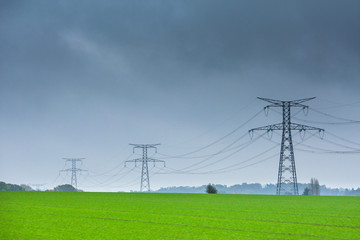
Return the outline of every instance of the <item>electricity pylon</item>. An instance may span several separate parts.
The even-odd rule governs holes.
[[[135,162],[135,168],[137,164],[139,161],[142,165],[141,175],[140,192],[143,192],[143,190],[150,192],[150,183],[148,165],[149,162],[153,162],[153,163],[155,167],[156,162],[162,162],[165,168],[165,161],[161,160],[154,159],[147,156],[148,152],[148,149],[152,148],[155,149],[155,153],[157,150],[156,146],[161,144],[129,144],[133,147],[133,151],[134,153],[136,148],[141,148],[142,150],[142,158],[141,158],[125,161],[125,168],[127,162]]]
[[[66,162],[70,162],[72,163],[72,167],[64,170],[59,171],[62,172],[67,172],[71,171],[72,175],[71,176],[71,185],[75,187],[76,190],[77,188],[77,172],[80,171],[88,171],[86,170],[80,169],[76,167],[76,163],[78,162],[82,162],[83,159],[86,159],[84,158],[63,158]]]
[[[294,153],[293,145],[292,140],[291,130],[297,130],[301,132],[303,131],[314,130],[321,132],[325,130],[324,129],[303,125],[291,122],[291,107],[300,107],[304,110],[308,109],[308,106],[301,104],[302,103],[313,99],[316,97],[309,98],[290,101],[285,101],[263,98],[257,98],[272,104],[267,106],[263,109],[266,110],[271,107],[282,107],[283,122],[281,123],[255,128],[248,131],[265,130],[268,132],[276,130],[282,130],[282,138],[279,164],[277,186],[277,195],[285,194],[287,195],[291,194],[298,195],[297,175],[296,173]]]

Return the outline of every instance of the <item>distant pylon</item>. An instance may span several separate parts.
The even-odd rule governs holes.
[[[88,171],[86,170],[80,169],[76,167],[76,163],[78,162],[82,162],[83,159],[86,159],[84,158],[63,158],[66,162],[70,162],[72,163],[72,167],[64,170],[59,171],[62,172],[66,172],[71,171],[72,175],[71,176],[71,185],[75,187],[76,190],[77,188],[77,172],[80,171]]]
[[[147,156],[148,152],[148,149],[151,148],[155,149],[155,153],[157,150],[156,146],[161,144],[129,144],[133,147],[133,151],[134,153],[136,148],[141,148],[142,150],[142,158],[141,158],[125,161],[125,167],[127,162],[134,162],[136,167],[136,163],[139,162],[142,164],[141,176],[140,191],[141,192],[146,191],[150,192],[150,183],[148,165],[149,162],[153,162],[155,167],[156,162],[161,162],[165,165],[165,161],[161,160],[154,159]]]
[[[277,186],[277,195],[285,194],[287,195],[291,194],[298,195],[297,175],[296,173],[294,153],[293,145],[292,140],[291,130],[305,131],[310,130],[316,130],[320,132],[324,131],[324,129],[293,123],[291,121],[291,107],[302,107],[305,111],[309,107],[300,103],[302,103],[314,99],[315,97],[309,98],[290,101],[285,101],[270,99],[262,98],[258,98],[258,99],[272,103],[272,104],[265,107],[264,110],[266,110],[270,107],[282,107],[283,122],[282,123],[270,125],[249,130],[251,132],[257,130],[265,130],[269,132],[275,130],[282,130],[282,138],[279,164]]]

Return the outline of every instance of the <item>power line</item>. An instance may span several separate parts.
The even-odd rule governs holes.
[[[190,155],[194,153],[196,153],[214,145],[221,141],[230,136],[236,132],[247,124],[258,116],[262,111],[262,110],[256,113],[256,114],[239,126],[227,134],[213,142],[209,143],[211,144],[205,145],[205,146],[193,151],[179,155],[174,156],[168,155],[167,155],[168,157],[177,158]]]
[[[323,112],[313,108],[308,108],[311,110],[320,114],[333,118],[338,120],[350,122],[355,123],[360,123],[360,120],[356,120],[350,119],[339,117],[326,113]]]
[[[216,155],[214,155],[204,160],[194,164],[182,169],[176,171],[180,172],[184,172],[184,169],[186,173],[187,172],[191,172],[194,171],[208,167],[223,161],[231,157],[239,152],[243,150],[256,141],[262,137],[260,135],[259,137],[252,141],[246,142],[245,144],[241,144],[240,146],[242,145],[242,147],[224,157],[217,160],[206,165],[198,167],[194,169],[190,169],[189,168],[191,168],[209,160]],[[228,146],[223,149],[225,149],[230,146]],[[188,171],[186,169],[189,169]]]
[[[291,130],[306,131],[310,131],[315,130],[320,132],[325,130],[319,128],[303,125],[291,122],[291,108],[298,107],[304,109],[308,109],[308,106],[302,104],[302,103],[313,99],[315,98],[309,98],[290,101],[286,101],[263,98],[258,99],[271,103],[271,105],[266,106],[265,109],[272,107],[281,107],[283,119],[282,123],[281,123],[255,128],[248,131],[251,132],[260,130],[271,131],[278,130],[282,131],[282,136],[280,156],[279,167],[278,171],[277,192],[278,195],[283,194],[291,194],[298,195],[297,174],[296,175],[295,160],[292,139]]]
[[[90,186],[84,186],[87,187],[100,187],[105,185],[110,185],[116,182],[120,182],[118,181],[124,178],[134,171],[135,169],[136,171],[136,167],[134,166],[133,168],[129,169],[129,171],[115,179],[114,179],[111,181],[106,181],[101,183],[97,182],[93,182],[94,185]],[[87,178],[88,177],[90,176],[86,176],[86,178],[88,180],[93,181]],[[108,187],[110,186],[106,186]]]
[[[125,161],[130,159],[130,157],[134,154],[132,153],[127,157],[126,158],[126,159],[122,161],[110,169],[106,171],[100,173],[92,171],[89,170],[90,173],[95,173],[91,175],[94,176],[113,176],[117,174],[111,175],[106,175],[111,172],[112,172],[118,168],[119,168],[120,166],[122,171],[123,169],[122,167]]]
[[[342,103],[336,102],[332,100],[321,98],[323,100],[331,103],[332,104],[336,104],[335,106],[323,107],[320,108],[323,109],[327,109],[338,108],[347,107],[354,106],[360,104],[360,101],[357,101],[349,103]]]
[[[333,151],[329,150],[325,151],[317,151],[313,150],[301,149],[297,148],[297,150],[305,152],[308,152],[318,154],[360,154],[360,151]],[[308,147],[310,146],[307,145],[303,145]]]
[[[275,146],[273,146],[266,150],[246,160],[239,162],[236,163],[219,169],[207,171],[205,172],[199,172],[181,171],[180,172],[179,170],[167,168],[173,171],[172,172],[164,173],[161,174],[169,174],[173,173],[182,174],[216,174],[230,172],[234,171],[242,168],[233,168],[235,167],[247,162],[248,162],[261,156],[273,150],[279,146],[278,142]],[[263,134],[259,135],[261,136],[265,135]],[[237,153],[236,151],[234,154]]]
[[[360,146],[360,143],[349,140],[339,136],[335,134],[330,132],[327,130],[326,133],[326,135],[329,135],[341,140],[345,142],[350,143],[355,145]]]
[[[253,101],[250,103],[245,104],[245,106],[240,109],[235,113],[231,115],[231,116],[224,120],[219,124],[218,124],[214,127],[211,128],[196,136],[181,142],[175,145],[177,146],[185,144],[183,143],[188,143],[194,141],[192,140],[197,139],[206,135],[216,129],[223,125],[231,119],[235,117],[237,115],[242,111],[245,109],[249,108],[250,106],[254,105],[255,102]],[[172,146],[170,145],[164,145],[167,146]]]

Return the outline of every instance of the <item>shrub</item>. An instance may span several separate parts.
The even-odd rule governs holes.
[[[209,183],[206,188],[206,193],[211,194],[216,194],[217,193],[217,189],[212,185]]]

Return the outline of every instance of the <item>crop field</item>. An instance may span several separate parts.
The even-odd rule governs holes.
[[[41,192],[0,192],[0,239],[112,239],[149,239],[153,240],[162,239],[360,239],[360,197],[289,196],[242,195],[176,194],[142,193],[79,193]]]

